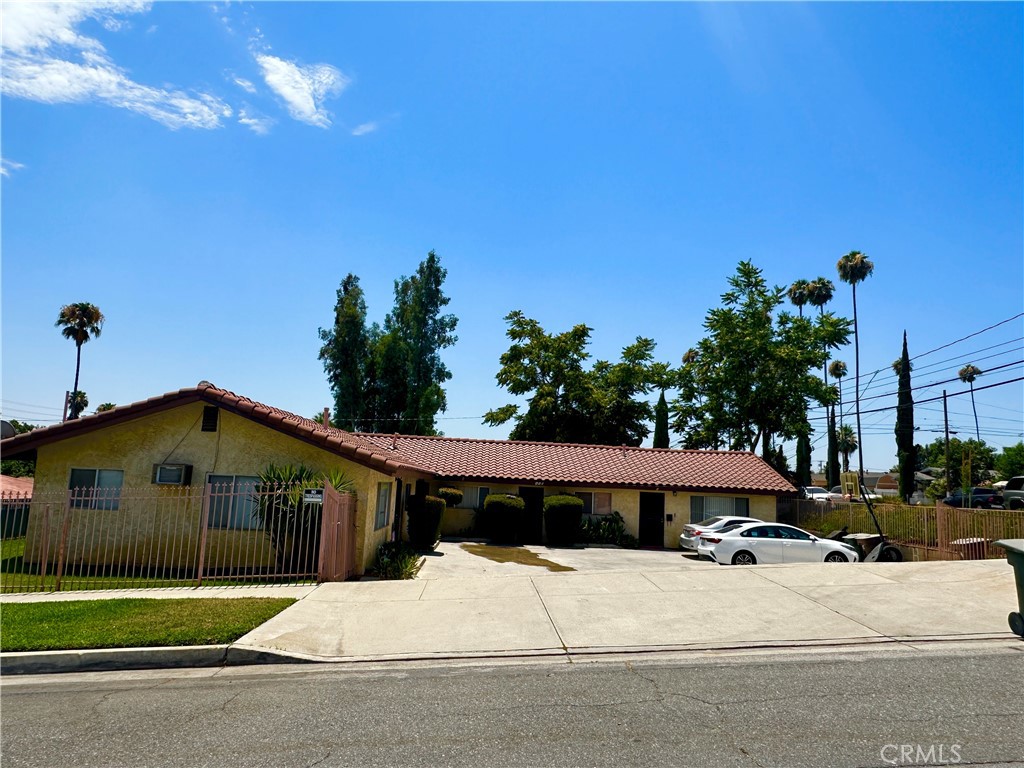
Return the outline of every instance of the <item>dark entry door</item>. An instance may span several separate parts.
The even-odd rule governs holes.
[[[640,546],[657,547],[664,547],[664,493],[651,493],[641,492],[639,503],[639,540]]]
[[[519,496],[525,501],[525,508],[523,522],[520,533],[520,542],[527,544],[542,544],[542,526],[544,489],[540,487],[525,486],[519,488]]]

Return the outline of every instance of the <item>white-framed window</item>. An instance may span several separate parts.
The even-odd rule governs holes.
[[[612,508],[612,494],[609,492],[576,492],[574,495],[582,499],[584,503],[583,513],[589,515],[604,515],[611,514]]]
[[[79,509],[96,509],[113,511],[118,509],[124,474],[123,470],[71,468],[68,488],[71,492],[71,507]]]
[[[375,529],[378,530],[388,525],[390,518],[390,508],[392,483],[388,482],[379,482],[377,490],[375,525]]]
[[[206,481],[212,486],[209,513],[209,527],[219,529],[248,530],[259,526],[254,514],[257,502],[257,488],[260,478],[253,476],[229,475],[218,475],[210,474]]]
[[[468,486],[463,488],[463,498],[456,508],[471,509],[479,509],[483,508],[485,497],[490,494],[490,488],[482,486]]]
[[[730,516],[749,517],[749,499],[744,497],[692,496],[690,496],[690,523],[697,523],[714,516]]]

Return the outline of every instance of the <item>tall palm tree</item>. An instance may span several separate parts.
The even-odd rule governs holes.
[[[858,439],[850,425],[844,425],[837,430],[837,445],[839,450],[843,457],[843,472],[849,472],[849,456],[858,450]]]
[[[858,445],[861,441],[861,423],[859,401],[860,386],[859,359],[859,333],[856,294],[857,284],[863,281],[873,273],[874,264],[860,251],[851,251],[839,259],[837,266],[838,275],[841,280],[851,285],[853,301],[853,314],[855,345],[855,407]],[[864,483],[863,451],[858,454],[860,484]]]
[[[837,382],[837,388],[839,392],[839,404],[840,424],[843,424],[843,419],[841,379],[846,376],[848,371],[847,366],[842,360],[836,360],[831,362],[828,368],[829,372]]]
[[[982,370],[972,364],[968,364],[959,370],[958,374],[961,381],[969,384],[971,392],[972,406],[976,428],[976,438],[980,443],[980,432],[974,397],[973,383],[977,377],[984,373]]]
[[[76,345],[76,367],[74,385],[70,403],[69,418],[74,419],[78,417],[82,409],[77,407],[76,395],[78,391],[81,357],[81,346],[92,338],[100,336],[105,319],[99,308],[91,303],[83,302],[63,306],[60,311],[55,326],[60,328],[63,336],[74,341]]]
[[[807,280],[800,279],[793,282],[787,292],[788,297],[793,305],[797,307],[799,312],[799,316],[802,317],[803,307],[808,301],[808,288],[810,284]]]

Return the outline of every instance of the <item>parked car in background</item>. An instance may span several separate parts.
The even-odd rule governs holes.
[[[1008,480],[1002,490],[1003,504],[1004,508],[1016,510],[1024,509],[1024,476],[1017,476]]]
[[[850,501],[842,491],[842,486],[833,486],[829,492],[829,497],[831,501],[840,502]]]
[[[679,539],[680,548],[684,550],[697,551],[700,536],[705,533],[718,531],[725,527],[739,523],[759,523],[763,521],[755,518],[732,516],[715,516],[704,520],[698,523],[693,523],[685,525]]]
[[[701,535],[702,551],[719,564],[747,565],[801,562],[826,562],[830,563],[857,562],[860,558],[857,549],[848,543],[819,537],[796,527],[777,523],[754,523],[736,527],[726,531]]]
[[[827,503],[831,500],[829,491],[824,488],[818,487],[802,487],[801,490],[803,498],[813,500],[819,503]]]
[[[1003,508],[1004,497],[992,488],[982,487],[972,487],[970,491],[970,497],[964,495],[962,489],[956,489],[953,493],[942,500],[944,504],[955,507],[966,508]]]

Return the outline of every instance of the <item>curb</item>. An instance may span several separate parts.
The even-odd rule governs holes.
[[[206,646],[165,647],[0,653],[0,675],[19,675],[98,671],[117,671],[149,669],[202,668],[281,663],[308,663],[307,659],[266,650],[224,645],[204,645]]]

